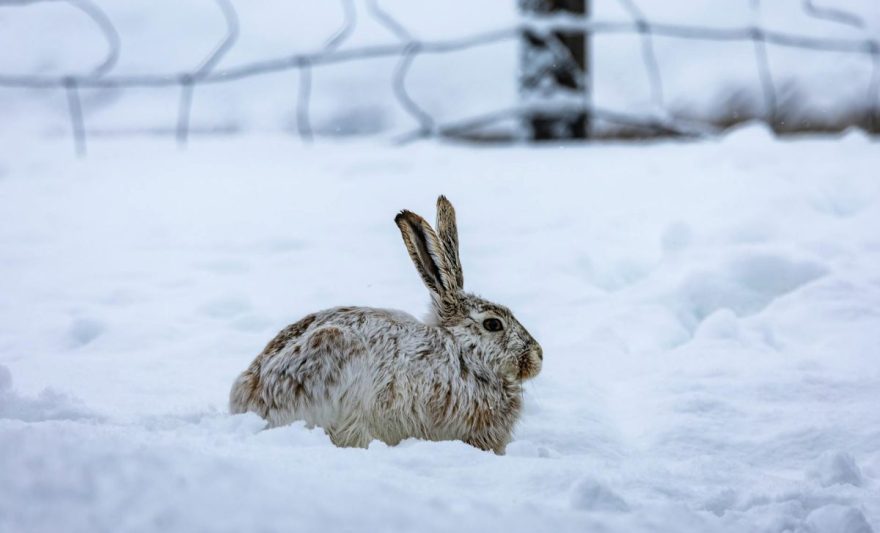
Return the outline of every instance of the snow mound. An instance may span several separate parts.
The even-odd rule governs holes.
[[[736,314],[730,309],[726,308],[721,308],[714,311],[701,321],[694,334],[694,339],[725,339],[734,340],[739,338],[741,334]]]
[[[808,533],[875,533],[862,512],[858,508],[835,504],[829,504],[812,511],[807,517],[805,522]]]
[[[12,390],[12,373],[4,366],[0,364],[0,419],[11,419],[29,422],[35,422],[51,420],[74,420],[96,418],[95,414],[89,410],[77,399],[48,388],[43,390],[38,396],[32,398],[20,396]]]
[[[837,484],[853,485],[857,487],[862,485],[864,481],[862,473],[853,456],[847,452],[837,451],[830,451],[822,454],[809,472],[809,477],[819,482],[821,486],[828,487]]]
[[[720,260],[710,269],[697,270],[685,277],[680,286],[680,294],[687,311],[700,321],[720,309],[730,309],[738,315],[757,313],[775,300],[824,275],[827,271],[822,264],[814,260],[773,252],[756,250],[739,252]]]

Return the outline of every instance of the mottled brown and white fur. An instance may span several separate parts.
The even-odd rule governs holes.
[[[303,419],[308,425],[323,427],[335,445],[365,447],[375,438],[391,445],[411,437],[432,440],[460,440],[482,449],[503,454],[521,410],[522,381],[536,376],[542,366],[542,348],[506,308],[464,292],[454,208],[442,195],[437,204],[437,232],[420,216],[404,210],[395,219],[408,251],[432,298],[432,314],[425,323],[402,311],[359,307],[338,307],[311,314],[282,330],[235,381],[229,398],[232,413],[255,412],[267,420],[271,428]]]

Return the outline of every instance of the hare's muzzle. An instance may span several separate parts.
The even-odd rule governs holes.
[[[542,348],[536,342],[521,356],[519,361],[520,379],[523,380],[530,379],[536,376],[540,371],[542,366],[543,354]]]

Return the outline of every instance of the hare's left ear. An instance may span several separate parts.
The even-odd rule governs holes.
[[[454,271],[449,262],[438,237],[427,221],[415,213],[405,210],[395,216],[395,222],[398,226],[408,252],[422,279],[429,290],[436,305],[441,308],[440,302],[452,301],[456,300],[459,292]]]
[[[455,211],[452,205],[446,197],[442,195],[437,199],[437,212],[436,227],[441,249],[449,269],[453,273],[455,287],[458,291],[463,290],[463,273],[460,260],[458,236]]]

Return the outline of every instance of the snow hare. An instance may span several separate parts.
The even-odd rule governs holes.
[[[438,197],[436,231],[420,216],[405,209],[394,218],[406,247],[431,297],[432,309],[425,323],[402,311],[360,307],[338,307],[311,314],[282,330],[235,381],[230,394],[231,413],[256,412],[273,428],[303,419],[309,427],[321,426],[337,446],[366,447],[375,438],[392,446],[409,437],[431,440],[460,440],[479,448],[503,455],[522,407],[522,382],[537,375],[542,366],[542,348],[507,308],[464,292],[454,208],[444,196]]]

